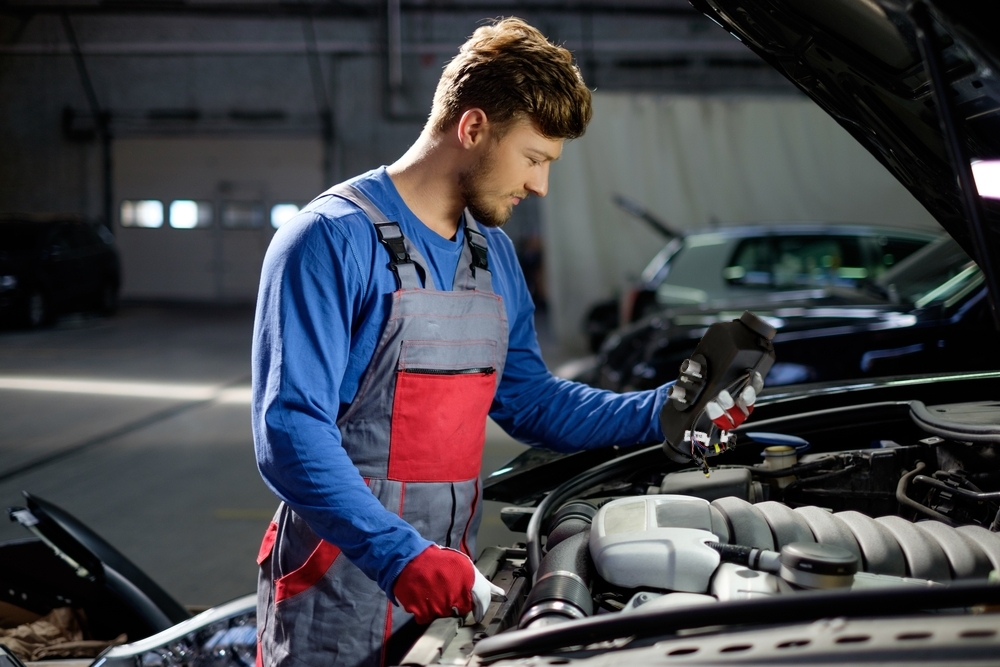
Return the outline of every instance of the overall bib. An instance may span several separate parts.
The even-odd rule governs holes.
[[[465,242],[451,292],[422,288],[417,268],[431,281],[426,262],[392,222],[358,189],[343,183],[330,191],[358,206],[372,221],[398,280],[389,318],[353,403],[337,421],[347,453],[383,506],[412,525],[424,538],[474,557],[476,536],[481,516],[480,472],[487,416],[502,373],[507,350],[508,324],[501,298],[493,293],[487,258],[487,243],[471,216],[466,214]],[[258,590],[258,665],[335,665],[339,667],[378,667],[384,660],[387,637],[413,617],[390,602],[378,586],[344,556],[336,546],[319,538],[293,510],[282,502],[264,538],[257,561],[261,566]]]

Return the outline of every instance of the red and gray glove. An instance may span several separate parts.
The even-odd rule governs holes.
[[[418,624],[427,624],[438,618],[455,616],[464,617],[472,611],[476,622],[482,621],[493,594],[502,595],[504,591],[488,581],[465,554],[455,550],[432,545],[407,564],[397,578],[393,590],[395,597],[405,610],[413,614]]]

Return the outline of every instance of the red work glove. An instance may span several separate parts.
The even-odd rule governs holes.
[[[438,618],[456,616],[465,617],[473,608],[473,586],[475,582],[475,567],[470,559],[461,552],[432,545],[407,564],[397,578],[393,590],[395,597],[406,611],[414,614],[416,621],[421,624],[427,624]]]

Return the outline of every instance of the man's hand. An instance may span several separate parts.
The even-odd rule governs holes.
[[[418,555],[402,571],[395,582],[393,591],[396,598],[406,611],[413,613],[418,624],[427,624],[438,618],[456,616],[465,617],[471,610],[477,623],[482,619],[489,605],[492,593],[503,594],[503,590],[491,584],[478,570],[470,559],[464,554],[455,550],[432,545]]]
[[[503,589],[489,582],[483,574],[473,565],[475,576],[475,582],[473,586],[473,613],[476,623],[481,622],[491,601],[494,596],[504,599],[504,593]]]

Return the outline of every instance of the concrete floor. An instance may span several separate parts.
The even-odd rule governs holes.
[[[255,553],[277,502],[258,476],[254,462],[249,409],[249,365],[253,312],[247,307],[190,306],[130,306],[113,318],[66,317],[50,330],[0,332],[0,508],[23,505],[22,491],[28,491],[67,509],[110,542],[185,605],[214,605],[254,590],[256,583]],[[490,421],[483,470],[490,472],[525,449]],[[478,544],[509,544],[523,537],[509,532],[499,520],[499,504],[488,502]],[[19,525],[0,522],[0,541],[29,536]]]

